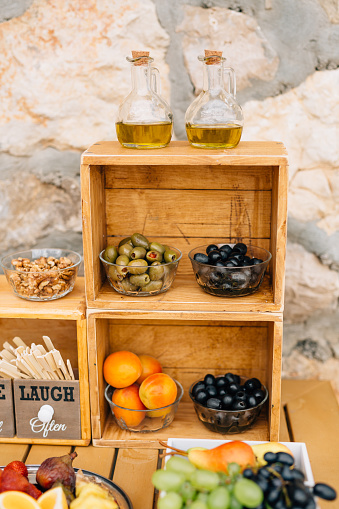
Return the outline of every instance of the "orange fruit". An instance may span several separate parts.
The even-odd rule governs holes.
[[[142,354],[138,356],[141,362],[142,366],[142,373],[140,377],[138,378],[137,383],[140,384],[149,376],[156,373],[161,373],[162,369],[161,365],[158,360],[151,356]]]
[[[107,383],[116,388],[124,388],[133,384],[140,376],[142,372],[142,365],[138,356],[131,352],[127,351],[119,351],[111,354],[104,360],[103,371],[104,377]]]
[[[126,408],[126,410],[120,408],[114,407],[113,410],[114,414],[117,419],[122,419],[128,427],[138,426],[142,422],[145,417],[146,413],[144,412],[137,412],[132,410],[147,410],[140,399],[139,394],[139,387],[136,383],[130,386],[125,388],[115,390],[112,397],[112,402],[118,406]]]
[[[29,495],[25,493],[17,491],[8,491],[0,494],[0,509],[41,509],[37,501]]]
[[[49,490],[39,497],[38,502],[40,509],[68,509],[68,506],[65,494],[64,493],[62,487],[57,487]]]

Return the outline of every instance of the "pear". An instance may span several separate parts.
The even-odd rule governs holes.
[[[238,441],[230,441],[232,442],[225,443],[215,448],[203,450],[196,448],[190,449],[188,452],[188,458],[192,464],[199,468],[210,470],[216,472],[221,472],[228,473],[228,463],[237,463],[241,466],[241,471],[248,467],[255,466],[255,456],[251,446],[250,446],[244,442]]]
[[[268,463],[264,459],[264,455],[268,452],[278,453],[279,452],[285,452],[289,454],[293,457],[292,453],[288,447],[278,442],[268,442],[266,443],[252,445],[252,449],[256,458],[256,462],[259,467],[266,465]]]

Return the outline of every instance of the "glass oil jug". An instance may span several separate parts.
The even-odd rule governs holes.
[[[118,140],[124,147],[142,149],[164,148],[171,140],[173,121],[173,116],[169,106],[166,102],[160,95],[160,83],[159,70],[151,66],[154,60],[149,56],[149,52],[132,51],[132,58],[127,57],[127,61],[131,63],[132,90],[120,105],[116,125],[116,129]]]
[[[236,90],[235,74],[233,69],[224,67],[226,59],[222,57],[222,52],[205,50],[205,56],[199,56],[198,60],[203,62],[203,69],[204,75],[203,90],[187,109],[185,117],[187,137],[191,145],[195,147],[209,149],[226,149],[235,147],[239,142],[241,137],[243,126],[243,116],[241,108],[237,103],[235,98]],[[226,77],[228,77],[227,90],[225,85]]]

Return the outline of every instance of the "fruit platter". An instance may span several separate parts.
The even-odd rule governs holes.
[[[324,483],[314,483],[305,443],[253,442],[176,439],[168,439],[165,455],[165,467],[155,471],[152,477],[153,486],[161,492],[158,502],[158,509],[300,509],[317,509],[317,498],[332,501],[336,499],[335,489]]]
[[[74,452],[63,456],[46,458],[40,465],[26,465],[21,461],[13,461],[4,467],[0,467],[0,509],[68,509],[94,509],[132,509],[132,505],[126,493],[118,486],[107,478],[89,471],[73,468],[72,462],[78,453]]]

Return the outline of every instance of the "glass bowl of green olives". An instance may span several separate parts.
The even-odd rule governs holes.
[[[131,296],[150,296],[165,292],[169,289],[174,280],[179,262],[182,256],[181,251],[175,248],[160,243],[155,241],[149,241],[146,237],[139,233],[134,234],[121,240],[118,246],[111,245],[101,252],[99,257],[105,269],[109,283],[118,293]]]
[[[206,292],[215,296],[228,297],[235,297],[249,295],[257,291],[262,283],[267,267],[271,259],[271,253],[263,248],[238,242],[237,244],[211,244],[197,247],[188,253],[198,285]]]

